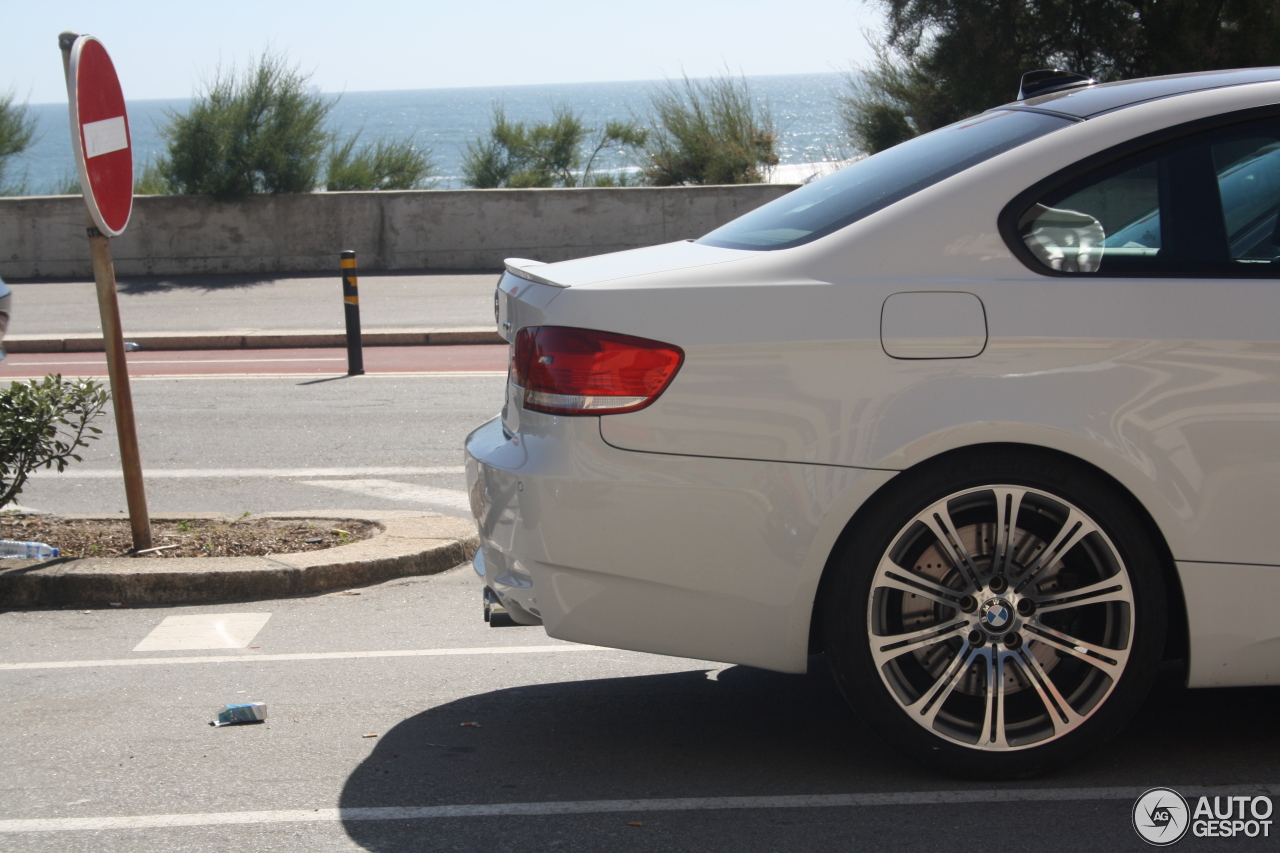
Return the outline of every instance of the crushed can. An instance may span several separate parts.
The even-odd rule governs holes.
[[[263,722],[267,716],[267,707],[265,703],[256,702],[254,703],[235,703],[225,705],[224,709],[218,713],[218,718],[210,723],[214,727],[230,725]]]

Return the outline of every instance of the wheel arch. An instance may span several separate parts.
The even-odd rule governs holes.
[[[1184,668],[1189,655],[1189,626],[1185,599],[1171,549],[1161,529],[1143,503],[1120,481],[1102,468],[1079,457],[1062,451],[1031,444],[1001,442],[971,445],[942,452],[905,469],[883,485],[862,503],[843,528],[827,556],[810,611],[809,654],[817,654],[823,652],[823,604],[837,555],[843,551],[859,522],[881,494],[900,483],[903,476],[948,465],[962,464],[966,457],[979,452],[1004,452],[1014,454],[1035,454],[1087,468],[1134,511],[1155,549],[1165,584],[1165,607],[1167,622],[1164,659],[1182,661]]]

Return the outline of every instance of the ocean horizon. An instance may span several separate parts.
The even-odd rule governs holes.
[[[560,103],[583,115],[589,126],[601,127],[610,119],[645,119],[651,93],[667,84],[664,80],[330,93],[321,93],[337,99],[329,116],[329,127],[344,139],[358,132],[362,141],[385,135],[399,138],[413,134],[418,143],[432,150],[441,189],[462,188],[460,163],[467,144],[487,133],[495,105],[502,104],[510,120],[547,121]],[[753,99],[769,108],[779,133],[780,168],[775,179],[801,180],[808,165],[832,160],[840,142],[835,95],[843,84],[843,74],[835,73],[757,76],[746,77]],[[9,180],[25,179],[28,195],[55,194],[76,177],[70,139],[68,111],[65,103],[28,105],[37,122],[37,140],[27,151],[10,159]],[[163,152],[164,144],[159,132],[168,114],[187,110],[192,99],[126,100],[137,169]],[[631,169],[637,165],[610,153],[601,159],[604,172]]]

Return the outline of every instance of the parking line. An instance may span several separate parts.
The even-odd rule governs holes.
[[[0,820],[0,833],[64,831],[98,831],[114,829],[153,829],[197,826],[302,822],[334,822],[456,818],[537,816],[606,813],[633,815],[642,813],[717,810],[831,808],[1047,802],[1136,800],[1147,790],[1141,787],[1099,787],[1095,788],[989,789],[822,795],[766,796],[536,802],[468,805],[304,809],[76,818],[16,819]],[[1269,795],[1276,785],[1228,786],[1179,790],[1185,796]]]
[[[465,467],[461,465],[445,466],[399,467],[300,468],[192,469],[144,469],[144,478],[190,479],[197,478],[283,478],[381,476],[410,476],[465,473]],[[32,478],[48,478],[121,479],[120,469],[83,469],[71,468],[60,473],[55,470],[32,472]]]
[[[415,657],[575,652],[588,651],[618,651],[597,646],[567,644],[430,649],[263,654],[214,655],[183,657],[166,657],[0,663],[0,671],[166,665],[239,663]]]
[[[223,372],[202,374],[133,374],[130,378],[131,382],[246,380],[302,380],[317,381],[344,380],[350,378],[344,373],[245,373]],[[379,370],[358,377],[363,382],[380,379],[471,379],[509,376],[507,371],[467,370],[383,371]],[[42,378],[43,373],[0,370],[0,381],[25,381]],[[101,378],[107,374],[103,372],[94,374],[65,374],[82,378]]]
[[[464,491],[432,487],[380,479],[353,479],[349,480],[302,480],[299,484],[332,488],[380,499],[448,507],[469,512],[471,508],[469,492]]]
[[[252,358],[230,359],[176,359],[164,360],[160,359],[130,360],[135,368],[158,364],[179,364],[183,365],[202,364],[238,364],[292,362],[345,362],[347,357],[319,357],[315,358]],[[81,361],[52,361],[48,362],[30,361],[15,362],[15,366],[28,367],[38,366],[42,367],[81,366],[87,365],[101,367],[106,367],[105,355],[102,359]]]

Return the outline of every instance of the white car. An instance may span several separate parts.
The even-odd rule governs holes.
[[[553,264],[511,259],[496,292],[498,323],[513,355],[503,412],[466,439],[468,481],[482,544],[474,562],[485,584],[485,606],[565,640],[799,673],[823,650],[843,693],[869,724],[911,754],[948,772],[979,777],[1029,776],[1112,736],[1138,711],[1162,660],[1183,660],[1189,687],[1280,684],[1280,118],[1280,68],[1179,75],[1100,85],[1068,75],[1028,75],[1023,99],[896,146],[751,212],[698,240]]]

